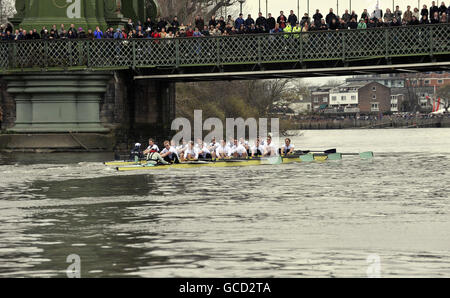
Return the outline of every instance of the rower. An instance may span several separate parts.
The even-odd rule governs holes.
[[[207,147],[210,152],[212,159],[215,159],[216,157],[216,150],[219,146],[219,143],[216,142],[216,138],[214,136],[212,140],[211,141],[211,142],[208,147]]]
[[[176,164],[180,163],[179,158],[177,151],[175,147],[170,145],[169,141],[165,141],[164,144],[164,148],[161,152],[161,157],[167,162],[172,163],[176,163]]]
[[[149,147],[145,152],[144,150],[144,154],[147,154],[147,160],[148,164],[155,165],[161,164],[164,165],[168,165],[169,163],[162,158],[158,151],[159,151],[159,148],[154,144],[152,139],[150,139],[149,142]]]
[[[184,161],[184,153],[187,148],[187,144],[185,140],[183,139],[181,144],[175,147],[177,151],[178,155],[182,161],[183,159]]]
[[[264,148],[260,143],[260,141],[258,137],[255,142],[255,144],[251,149],[251,156],[253,157],[257,157],[262,156],[264,152]]]
[[[211,159],[212,157],[212,156],[209,149],[207,147],[205,143],[200,139],[199,138],[197,142],[198,146],[197,148],[199,157],[203,159]]]
[[[294,153],[294,146],[289,138],[286,138],[285,140],[285,144],[279,150],[279,154],[283,155],[284,156],[290,155]]]
[[[194,142],[193,141],[189,141],[188,146],[184,152],[185,159],[188,160],[198,160],[199,152],[199,150],[194,146]]]
[[[269,136],[267,137],[267,141],[264,147],[264,151],[263,156],[267,156],[271,157],[276,156],[278,155],[278,151],[276,145],[272,142],[272,138],[273,137]]]
[[[227,145],[230,149],[233,148],[235,139],[233,138],[235,137],[229,137],[229,141],[228,141]]]
[[[224,159],[230,156],[230,152],[231,150],[227,144],[226,144],[225,140],[221,140],[219,145],[216,150],[216,157],[220,159]]]
[[[264,137],[260,136],[259,135],[258,139],[261,145],[261,146],[265,146],[266,144],[265,145],[266,142]]]
[[[246,148],[240,142],[239,144],[237,139],[234,139],[234,144],[231,150],[231,154],[236,158],[245,158],[248,156]]]
[[[155,153],[153,152],[159,153],[160,150],[159,149],[157,145],[155,144],[153,139],[151,137],[149,140],[149,145],[147,149],[143,152],[145,154],[143,155],[148,155],[150,153]]]
[[[244,147],[247,153],[247,156],[250,156],[251,154],[251,150],[249,149],[251,149],[249,145],[249,142],[243,138],[239,138],[241,139],[239,140],[241,145]]]

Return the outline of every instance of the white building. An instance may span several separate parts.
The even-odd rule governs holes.
[[[353,83],[349,83],[338,86],[330,90],[330,97],[329,107],[334,108],[344,107],[349,108],[357,108],[359,101],[359,96],[358,89],[366,85],[368,83],[361,83],[355,82]]]
[[[400,102],[399,100],[399,96],[403,96],[402,95],[397,95],[399,94],[395,95],[391,95],[391,112],[398,112],[399,110],[399,106]]]

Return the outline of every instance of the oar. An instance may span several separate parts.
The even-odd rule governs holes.
[[[358,156],[362,159],[370,159],[374,158],[374,153],[372,152],[364,152],[360,153],[343,153],[340,155],[347,156]]]
[[[334,149],[322,150],[308,150],[304,151],[300,150],[294,151],[294,154],[300,154],[317,153],[321,153],[330,154],[337,153],[337,149],[335,147]]]

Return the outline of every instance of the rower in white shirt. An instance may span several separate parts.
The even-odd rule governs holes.
[[[225,140],[221,140],[219,145],[216,150],[216,158],[222,159],[226,158],[230,156],[230,151],[231,151],[229,147],[226,143]]]
[[[146,155],[150,153],[159,153],[160,150],[159,149],[157,145],[155,144],[153,139],[151,137],[149,140],[149,145],[145,151],[143,152],[145,156]]]
[[[169,142],[170,141],[165,141],[164,144],[164,148],[161,152],[161,156],[166,162],[173,163],[179,163],[179,158],[178,153],[175,147],[170,145]]]
[[[183,139],[181,144],[175,147],[177,151],[178,155],[182,161],[183,159],[184,161],[184,153],[187,148],[187,144],[185,140]]]
[[[264,145],[263,147],[260,143],[259,137],[257,140],[256,138],[255,144],[251,149],[251,156],[254,157],[262,156],[264,152]]]
[[[278,154],[277,146],[272,142],[272,137],[268,135],[266,144],[264,146],[264,151],[263,156],[269,156],[267,157],[277,156]]]
[[[231,149],[231,155],[236,158],[245,158],[249,155],[247,155],[247,151],[243,144],[239,143],[236,138],[233,143],[234,143],[232,148]]]
[[[207,147],[210,152],[211,155],[214,160],[216,157],[216,150],[219,146],[219,143],[216,142],[216,138],[214,137],[211,141],[211,143]]]
[[[264,140],[266,139],[261,136],[259,136],[258,139],[260,143],[261,146],[265,146],[266,141]]]
[[[208,148],[205,143],[201,140],[199,140],[197,148],[199,157],[205,159],[211,159],[212,157],[210,150]]]
[[[240,143],[245,149],[247,153],[247,156],[251,155],[251,150],[249,149],[251,149],[249,145],[249,142],[243,138],[240,138],[239,143],[240,141]]]
[[[234,137],[229,137],[229,141],[228,141],[227,145],[230,149],[234,147],[234,141],[235,141]]]
[[[199,151],[195,146],[193,141],[190,141],[188,144],[188,146],[184,152],[184,158],[187,160],[198,160],[199,155]]]
[[[290,155],[294,153],[294,147],[296,147],[292,144],[290,139],[288,138],[286,138],[285,141],[285,143],[280,150],[280,152],[283,156]]]

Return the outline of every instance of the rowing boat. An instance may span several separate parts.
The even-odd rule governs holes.
[[[125,161],[123,162],[115,162],[105,163],[105,165],[116,166],[117,171],[139,171],[169,169],[181,169],[203,167],[237,167],[263,165],[271,165],[304,162],[321,162],[342,160],[343,155],[358,155],[362,159],[370,159],[374,157],[373,152],[366,152],[358,154],[348,153],[338,153],[324,154],[326,153],[316,154],[312,153],[296,156],[281,156],[266,158],[231,159],[227,159],[211,161],[190,161],[177,164],[163,165],[156,165],[148,164],[147,161],[139,161],[138,163]]]

